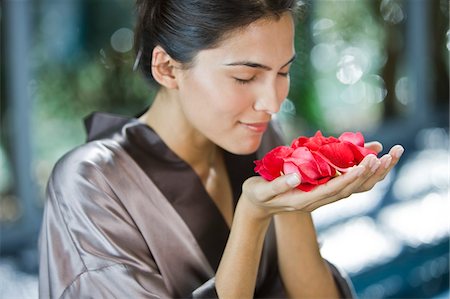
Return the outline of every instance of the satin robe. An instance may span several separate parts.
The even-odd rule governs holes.
[[[89,131],[87,143],[73,150],[60,159],[55,166],[48,183],[46,204],[40,238],[40,261],[39,292],[41,298],[217,298],[214,282],[214,277],[227,241],[229,229],[224,219],[193,169],[170,150],[151,128],[137,120],[97,112],[86,121]],[[255,298],[284,298],[285,294],[278,271],[274,228],[271,224],[266,236],[255,289]],[[272,148],[283,143],[274,127],[270,126],[257,153],[242,156],[225,153],[225,161],[231,183],[235,206],[239,197],[243,181],[253,175],[253,161]],[[352,297],[351,287],[346,279],[335,267],[330,264],[336,282],[343,297]]]

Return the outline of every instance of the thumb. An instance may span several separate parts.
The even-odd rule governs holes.
[[[243,192],[247,192],[251,194],[255,197],[260,201],[265,201],[269,200],[278,195],[289,191],[298,186],[301,182],[300,176],[295,173],[283,175],[269,182],[260,177],[252,177],[248,179],[244,182],[243,188]]]

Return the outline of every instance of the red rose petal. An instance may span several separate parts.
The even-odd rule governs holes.
[[[336,172],[336,171],[334,168],[330,167],[329,163],[325,160],[319,155],[317,153],[313,153],[322,177],[330,176],[334,176]]]
[[[298,167],[292,162],[285,162],[283,166],[284,175],[285,174],[290,174],[295,173],[299,175],[301,178],[301,174]]]
[[[308,179],[316,180],[321,177],[321,172],[320,174],[319,166],[316,161],[314,155],[305,147],[296,148],[289,159],[289,160],[297,165],[304,179]]]
[[[298,189],[305,192],[308,192],[315,188],[318,185],[314,185],[305,183],[303,184],[301,184],[296,187]]]
[[[284,158],[288,157],[294,150],[292,148],[285,146],[278,146],[269,152],[260,160],[254,161],[255,165],[256,165],[254,170],[267,180],[271,181],[272,180],[280,176],[280,175],[283,170]]]
[[[344,169],[355,165],[355,159],[353,151],[349,145],[344,143],[332,143],[324,145],[320,148],[319,152],[323,158],[327,161],[334,167],[338,169]]]
[[[296,148],[304,146],[304,144],[308,142],[309,140],[309,138],[302,136],[298,138],[293,140],[293,142],[291,144],[291,148],[296,149]]]
[[[358,146],[363,147],[364,147],[364,139],[363,135],[359,132],[354,133],[352,132],[345,132],[340,135],[339,140],[343,142],[349,142]]]
[[[310,137],[301,136],[293,140],[290,147],[282,146],[275,148],[263,157],[263,159],[255,161],[255,171],[268,180],[272,180],[278,177],[282,174],[297,173],[301,178],[302,183],[297,188],[306,192],[312,190],[318,185],[324,184],[334,177],[337,171],[345,172],[351,167],[360,163],[367,154],[375,154],[377,153],[364,147],[364,136],[359,132],[346,132],[340,135],[339,138],[331,137],[324,137],[320,131],[317,131],[314,136]]]
[[[359,164],[364,158],[366,156],[370,154],[377,156],[377,153],[374,151],[367,148],[361,147],[354,144],[348,143],[347,143],[350,148],[352,151],[355,157],[355,164]]]

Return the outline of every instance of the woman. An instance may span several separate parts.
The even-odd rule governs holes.
[[[89,142],[66,155],[56,165],[48,185],[48,198],[41,235],[40,296],[56,298],[173,298],[178,297],[219,298],[331,298],[352,296],[349,286],[336,269],[321,258],[310,211],[348,196],[352,193],[369,190],[384,177],[400,158],[403,150],[399,145],[379,159],[371,154],[349,172],[307,193],[295,189],[301,179],[295,174],[283,176],[271,182],[253,175],[253,161],[282,142],[271,121],[289,91],[289,69],[295,57],[293,41],[295,0],[210,1],[176,0],[154,1],[141,0],[138,4],[139,13],[136,36],[141,68],[148,79],[160,86],[151,108],[138,119],[128,119],[99,113],[90,118]],[[371,147],[380,152],[380,143],[372,143]]]

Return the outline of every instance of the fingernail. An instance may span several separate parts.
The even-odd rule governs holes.
[[[386,170],[389,167],[392,161],[392,156],[388,154],[388,155],[385,156],[381,159],[383,159],[384,167]]]
[[[295,173],[288,175],[288,177],[286,181],[289,186],[294,187],[295,187],[300,184],[300,177]]]
[[[374,172],[378,169],[381,164],[380,159],[379,161],[378,159],[374,161],[372,166],[371,167],[371,171]]]
[[[358,176],[362,174],[365,170],[365,166],[361,165],[357,166],[356,166],[351,169],[351,173],[353,173]]]
[[[395,157],[398,158],[400,158],[404,152],[404,148],[402,146],[398,146],[398,148],[395,153]]]
[[[375,156],[371,154],[370,153],[369,158],[370,158],[368,162],[368,166],[372,169],[372,168],[375,164],[377,160]]]

